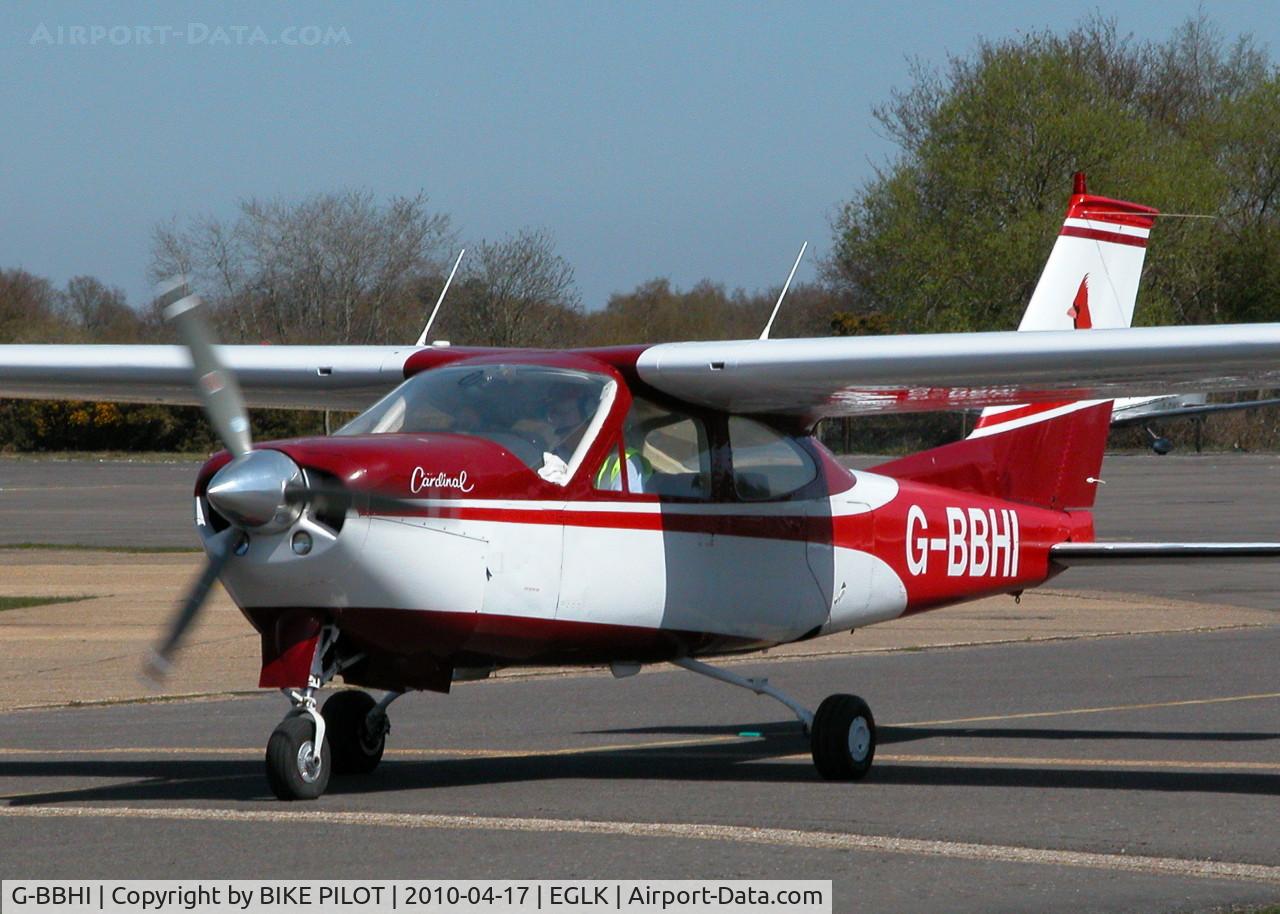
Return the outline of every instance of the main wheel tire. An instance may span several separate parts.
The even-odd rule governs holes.
[[[813,760],[821,776],[829,780],[857,780],[862,778],[871,767],[876,747],[876,725],[869,707],[863,699],[855,695],[835,694],[824,699],[814,716],[811,734],[811,747]]]
[[[322,795],[327,787],[332,766],[330,749],[327,738],[322,746],[318,764],[312,759],[315,730],[315,724],[309,714],[292,715],[282,721],[273,732],[267,745],[265,761],[267,779],[273,793],[281,800],[315,799]]]
[[[367,693],[355,690],[345,690],[334,693],[325,703],[321,712],[326,724],[326,741],[331,749],[334,775],[368,774],[376,768],[384,754],[386,735],[385,716],[381,715],[371,726],[369,715],[376,708],[376,701]]]

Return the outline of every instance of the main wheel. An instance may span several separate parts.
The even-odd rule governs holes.
[[[825,698],[815,713],[811,734],[811,747],[814,763],[822,777],[829,780],[857,780],[862,778],[871,767],[876,745],[876,725],[869,707],[863,699],[855,695],[837,694]]]
[[[375,769],[383,756],[387,730],[385,714],[378,714],[371,720],[370,713],[376,706],[374,699],[367,693],[355,690],[343,690],[335,693],[326,701],[321,712],[326,724],[326,740],[332,751],[333,772],[338,775],[353,774],[367,774]]]
[[[288,717],[279,724],[272,734],[267,745],[265,761],[267,778],[274,795],[282,800],[315,799],[324,793],[328,783],[332,766],[330,750],[327,738],[323,743],[318,761],[313,758],[315,724],[309,714],[299,714]]]

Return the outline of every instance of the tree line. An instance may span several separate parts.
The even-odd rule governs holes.
[[[410,344],[416,340],[446,281],[455,238],[446,218],[428,211],[424,197],[378,204],[365,192],[315,196],[297,203],[247,201],[232,224],[201,220],[156,229],[152,278],[189,274],[205,300],[218,337],[227,343],[302,344]],[[757,336],[768,317],[780,289],[748,293],[705,280],[684,291],[661,278],[612,296],[603,310],[585,311],[574,286],[572,269],[545,231],[522,230],[506,238],[470,246],[430,336],[460,345],[558,347]],[[92,450],[207,451],[217,446],[198,409],[151,405],[0,400],[0,451]],[[0,270],[0,342],[177,342],[155,307],[130,308],[122,291],[88,276],[74,277],[64,289],[20,269]],[[824,335],[846,320],[829,286],[803,284],[792,288],[772,335]],[[309,412],[254,410],[252,416],[255,439],[320,433],[325,417]],[[306,231],[318,223],[326,227],[319,233]]]
[[[1170,217],[1159,219],[1147,256],[1136,324],[1274,321],[1280,311],[1280,70],[1249,36],[1229,37],[1203,15],[1188,20],[1164,41],[1138,41],[1097,15],[1064,33],[1038,32],[979,45],[939,66],[915,65],[911,81],[872,112],[897,151],[838,206],[818,282],[792,287],[773,336],[989,330],[1016,327],[1061,221],[1073,171],[1087,171],[1092,191],[1156,205]],[[231,218],[193,217],[156,226],[152,245],[152,279],[187,273],[208,303],[218,334],[226,343],[407,343],[416,339],[463,241],[451,215],[433,209],[426,194],[380,199],[355,189],[297,199],[244,200]],[[471,244],[432,335],[458,344],[550,347],[757,336],[780,290],[745,291],[707,280],[681,290],[662,277],[612,295],[602,307],[584,308],[570,266],[545,230],[527,228]],[[121,291],[84,275],[59,288],[20,269],[0,270],[0,342],[162,342],[171,336],[152,307],[132,307]],[[196,411],[161,407],[0,402],[0,449],[207,449],[214,446]],[[963,417],[935,416],[849,423],[829,432],[835,444],[862,449],[930,445],[960,432]],[[1274,411],[1212,418],[1209,443],[1275,446],[1280,430]],[[260,411],[253,417],[261,436],[318,431],[316,415]],[[1140,445],[1141,429],[1116,441]]]

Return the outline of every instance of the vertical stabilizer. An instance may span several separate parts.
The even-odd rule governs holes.
[[[1077,172],[1064,223],[1019,326],[1019,331],[1116,329],[1131,326],[1148,238],[1158,211],[1147,206],[1088,194],[1084,175]],[[1097,400],[987,408],[981,414],[970,437],[976,438],[1007,431],[1099,404]]]
[[[877,470],[899,478],[935,483],[1052,508],[1086,508],[1092,506],[1110,424],[1111,400],[1050,402],[985,408],[968,439],[888,463]],[[1020,325],[1021,331],[1122,329],[1131,325],[1148,238],[1158,211],[1146,206],[1088,194],[1084,175],[1078,173],[1064,222]]]
[[[1078,174],[1064,223],[1018,329],[1023,331],[1120,328],[1131,326],[1148,237],[1158,211],[1142,205],[1087,194],[1083,174]]]

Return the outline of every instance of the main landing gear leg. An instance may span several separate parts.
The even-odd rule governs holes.
[[[794,699],[769,684],[768,678],[745,678],[733,673],[690,658],[682,658],[671,661],[674,665],[695,673],[732,685],[749,690],[758,695],[765,695],[779,701],[794,713],[803,725],[806,735],[810,734],[815,718],[814,714]]]
[[[876,745],[876,725],[869,706],[863,699],[855,695],[837,694],[829,696],[820,704],[816,712],[810,712],[796,701],[770,685],[765,678],[746,678],[689,658],[671,661],[681,668],[773,698],[791,709],[804,725],[805,733],[810,737],[812,757],[820,775],[827,780],[857,780],[862,778],[871,767]]]

